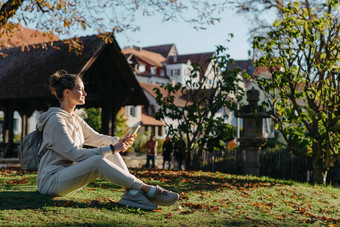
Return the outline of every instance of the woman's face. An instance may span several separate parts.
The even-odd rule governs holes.
[[[71,103],[75,105],[81,105],[85,104],[85,97],[87,94],[84,89],[84,85],[82,81],[81,80],[77,80],[75,86],[71,91],[70,89],[69,98]]]

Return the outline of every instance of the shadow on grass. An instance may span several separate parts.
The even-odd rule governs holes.
[[[259,178],[248,176],[244,176],[230,175],[230,177],[222,177],[217,175],[217,174],[206,172],[202,174],[192,174],[192,172],[186,171],[172,171],[160,170],[154,169],[156,170],[145,170],[141,171],[137,169],[135,173],[139,179],[140,178],[151,180],[150,182],[152,185],[152,181],[156,180],[161,182],[160,184],[170,190],[178,191],[195,191],[200,190],[211,191],[215,191],[222,188],[237,189],[244,190],[263,187],[270,188],[279,185],[293,185],[293,182],[291,181],[278,180],[266,178]]]
[[[112,200],[104,201],[94,200],[90,200],[82,202],[76,201],[72,199],[69,200],[65,199],[59,199],[63,197],[58,197],[58,199],[54,199],[56,197],[43,195],[36,191],[35,192],[19,191],[5,191],[0,193],[0,210],[7,210],[11,209],[15,210],[30,209],[43,209],[47,207],[60,207],[83,208],[92,208],[113,210],[117,209],[121,210],[121,209],[125,210],[130,213],[139,213],[138,209],[133,208],[129,208],[118,203]]]

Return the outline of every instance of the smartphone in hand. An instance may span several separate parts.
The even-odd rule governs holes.
[[[137,135],[137,133],[139,129],[139,128],[142,126],[138,125],[137,126],[131,135],[131,136],[136,135]]]

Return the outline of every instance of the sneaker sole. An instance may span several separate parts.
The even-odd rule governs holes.
[[[157,209],[157,205],[155,203],[155,206],[147,205],[136,203],[126,200],[120,200],[118,203],[122,205],[124,205],[130,207],[138,208],[143,209],[152,210]]]
[[[177,195],[177,197],[173,200],[167,202],[163,202],[150,200],[152,202],[158,205],[165,206],[169,206],[173,204],[178,201],[179,197],[179,195]]]

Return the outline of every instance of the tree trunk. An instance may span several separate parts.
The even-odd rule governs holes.
[[[202,154],[202,150],[200,149],[197,150],[199,151],[194,151],[193,159],[192,164],[192,169],[195,170],[200,170],[201,165],[201,161],[200,158]]]
[[[322,156],[322,149],[320,143],[316,142],[314,142],[313,145],[313,149],[312,166],[313,172],[312,183],[314,183],[326,185],[326,181],[328,170],[330,168],[325,168],[324,163]]]
[[[326,181],[328,172],[327,170],[325,171],[322,170],[321,166],[314,166],[313,164],[313,174],[312,183],[322,184],[326,186]]]
[[[186,169],[189,170],[192,168],[191,157],[192,151],[190,150],[189,149],[187,153],[186,151],[185,163]]]

